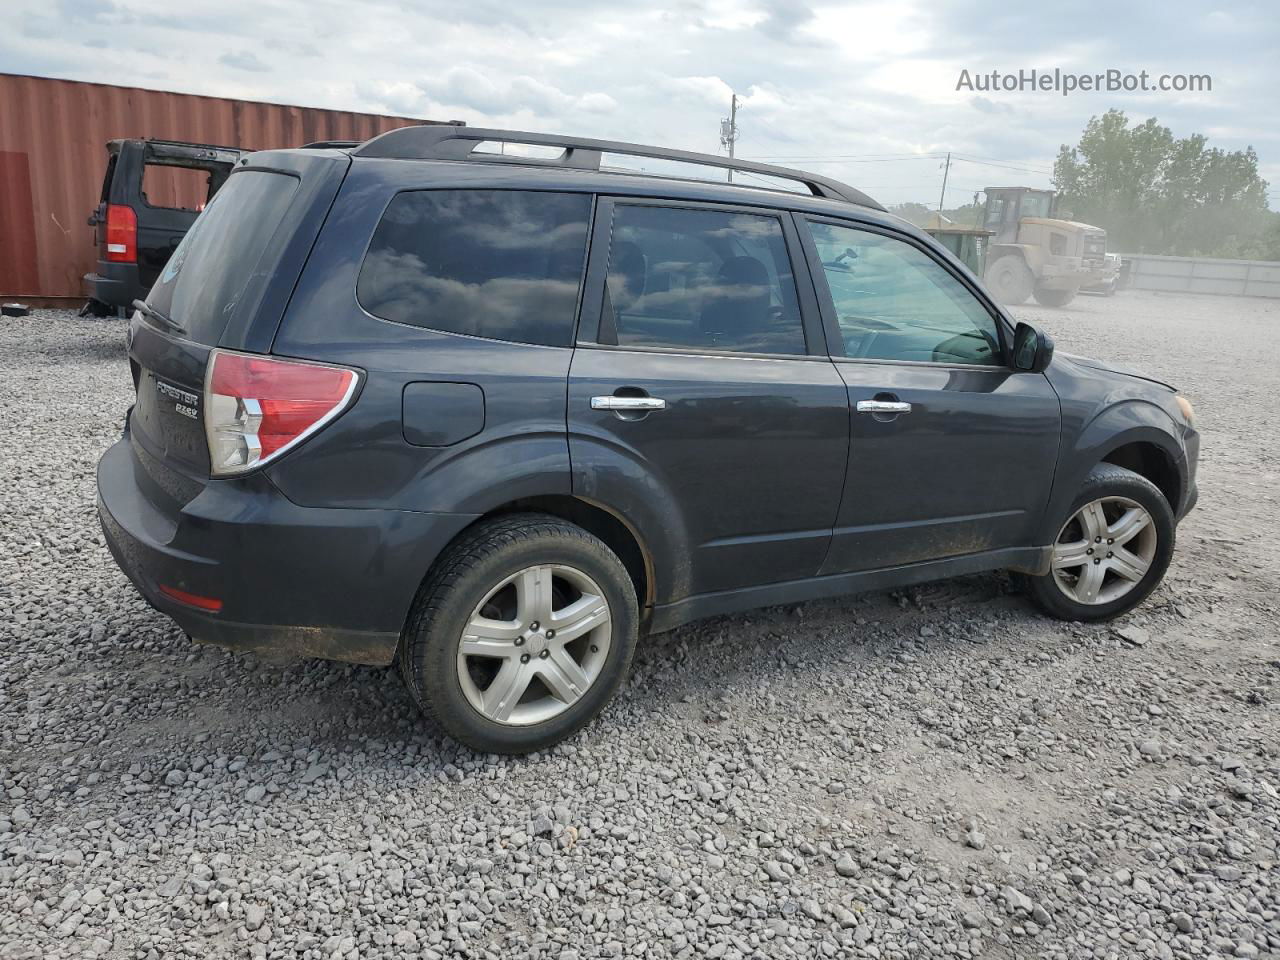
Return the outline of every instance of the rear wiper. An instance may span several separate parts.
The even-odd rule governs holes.
[[[171,319],[166,315],[144,301],[135,298],[132,302],[133,307],[142,313],[149,319],[154,321],[174,332],[186,335],[188,330],[179,323]]]

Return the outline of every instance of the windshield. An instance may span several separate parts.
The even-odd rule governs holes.
[[[264,267],[260,264],[300,182],[290,175],[248,170],[231,175],[175,249],[147,299],[147,303],[186,329],[186,335],[194,341],[210,345],[218,343],[252,275]]]

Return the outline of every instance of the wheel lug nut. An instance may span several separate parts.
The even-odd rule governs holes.
[[[554,638],[555,634],[555,629],[548,629],[545,634],[546,638],[549,640]]]
[[[530,630],[537,631],[540,627],[540,623],[537,621],[533,621],[530,625]]]
[[[514,642],[516,646],[522,646],[525,642],[525,637],[521,636],[516,638]]]
[[[1108,545],[1114,544],[1114,539],[1110,537],[1107,541]]]
[[[1101,560],[1101,558],[1094,557],[1094,561],[1093,561],[1095,565],[1100,564]]]
[[[544,649],[540,654],[540,658],[545,659],[549,657],[549,650]]]
[[[1087,548],[1086,554],[1092,555],[1094,551],[1093,548]]]
[[[1108,551],[1106,555],[1107,558],[1112,558],[1113,556],[1113,552],[1109,551]]]
[[[1100,543],[1102,539],[1099,535],[1098,537],[1095,537],[1095,542]]]
[[[523,664],[529,662],[530,658],[529,654],[523,654],[520,659],[520,662]]]

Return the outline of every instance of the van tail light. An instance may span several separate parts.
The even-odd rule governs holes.
[[[357,371],[349,368],[214,349],[211,354],[205,382],[204,399],[205,426],[213,477],[236,475],[262,465],[284,453],[337,417],[350,403],[359,379]]]
[[[107,207],[105,232],[106,246],[106,259],[111,262],[130,263],[137,263],[137,218],[132,206],[110,203]]]

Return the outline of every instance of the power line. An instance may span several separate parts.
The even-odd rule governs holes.
[[[1014,164],[985,160],[981,160],[957,154],[956,158],[966,162],[1022,172],[1032,173],[1051,176],[1054,171],[1041,168],[1036,168],[1021,166]]]
[[[954,160],[961,160],[971,163],[1029,173],[1052,176],[1053,170],[1022,165],[1012,162],[979,157],[951,152],[934,152],[936,153],[890,155],[859,155],[765,156],[756,159],[769,162],[781,161],[809,163],[888,163],[915,160],[944,159],[949,156]]]
[[[760,161],[767,162],[785,161],[790,162],[854,163],[867,163],[898,162],[909,160],[942,159],[946,154],[941,152],[928,154],[906,154],[899,156],[831,156],[827,155],[821,156],[761,157],[754,158]]]

